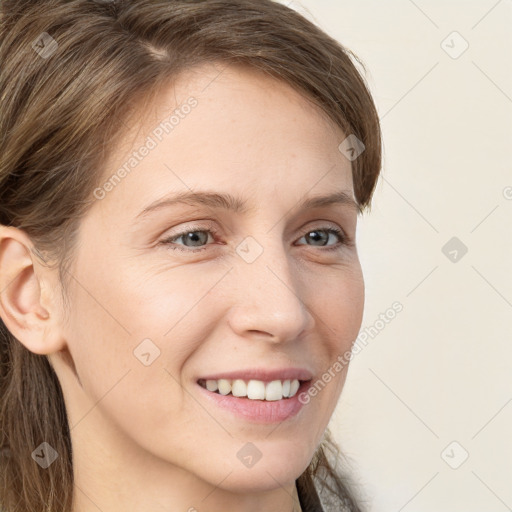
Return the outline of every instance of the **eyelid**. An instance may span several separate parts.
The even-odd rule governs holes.
[[[211,231],[212,233],[216,233],[219,231],[214,222],[207,220],[200,220],[196,221],[191,221],[184,224],[180,224],[180,230],[173,234],[165,235],[163,239],[167,240],[178,237],[187,233],[194,231]]]

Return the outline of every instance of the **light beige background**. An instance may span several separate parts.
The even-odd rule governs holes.
[[[374,327],[372,335],[352,361],[346,385],[330,428],[351,463],[351,468],[368,501],[368,512],[500,512],[512,509],[512,156],[512,6],[511,0],[468,1],[421,0],[296,0],[284,2],[310,18],[361,58],[369,70],[367,77],[381,116],[384,139],[384,165],[370,212],[360,219],[358,243],[366,284],[366,306],[362,330]],[[382,328],[379,318],[397,300],[404,309]],[[454,236],[468,248],[465,255],[456,246],[441,250]]]

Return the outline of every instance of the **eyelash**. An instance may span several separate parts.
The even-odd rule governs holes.
[[[203,226],[193,226],[188,229],[170,237],[168,237],[161,241],[160,244],[167,245],[169,249],[192,253],[197,253],[208,248],[209,244],[196,248],[182,248],[186,246],[172,243],[188,233],[203,232],[211,234],[214,238],[219,233],[216,229],[209,227],[207,228]],[[348,236],[344,234],[342,230],[338,228],[324,226],[326,227],[317,228],[308,230],[301,238],[310,233],[316,231],[324,231],[328,233],[337,235],[340,240],[339,244],[337,244],[330,246],[317,246],[324,251],[328,251],[339,250],[343,248],[343,246],[351,246],[351,240]],[[308,244],[300,244],[304,246]]]

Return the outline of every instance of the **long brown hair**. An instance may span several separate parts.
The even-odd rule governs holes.
[[[291,8],[270,0],[96,0],[0,0],[0,224],[20,228],[29,236],[42,263],[58,268],[64,301],[78,223],[94,200],[93,193],[103,172],[104,159],[122,137],[129,114],[143,111],[161,87],[195,64],[211,62],[246,64],[285,82],[318,105],[345,134],[354,134],[366,148],[352,163],[355,196],[362,211],[369,206],[381,167],[381,134],[378,116],[366,81],[356,67],[357,63],[365,70],[363,63],[351,52]],[[0,506],[4,512],[71,511],[73,499],[72,445],[61,386],[46,356],[30,353],[8,330],[0,318]],[[336,472],[323,450],[335,447],[327,432],[309,467],[297,480],[305,510],[317,510],[319,485],[331,490],[338,503],[332,510],[360,510],[345,478]],[[46,440],[60,455],[48,469],[42,469],[32,460],[31,452]]]

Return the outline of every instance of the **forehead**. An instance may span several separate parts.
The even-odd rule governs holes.
[[[295,190],[302,194],[314,188],[313,192],[324,192],[334,187],[352,190],[351,163],[339,152],[338,146],[345,136],[322,110],[286,83],[246,66],[228,66],[217,64],[197,67],[189,70],[160,92],[144,111],[133,117],[128,124],[128,130],[120,145],[110,155],[100,186],[122,168],[126,170],[114,186],[114,193],[108,193],[103,206],[115,196],[129,207],[143,203],[166,191],[180,192],[197,188],[217,188],[254,196]],[[141,159],[140,154],[144,146],[149,148]]]

